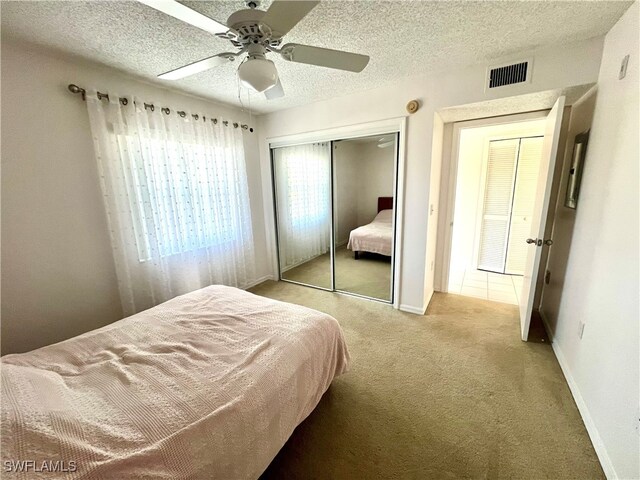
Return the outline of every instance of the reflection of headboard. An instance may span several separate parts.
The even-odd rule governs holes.
[[[377,211],[379,212],[383,210],[392,209],[393,209],[393,197],[378,197],[378,206]]]

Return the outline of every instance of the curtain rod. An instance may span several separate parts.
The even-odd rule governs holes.
[[[74,84],[68,84],[68,90],[74,94],[81,94],[82,100],[86,101],[86,90]],[[234,122],[230,124],[235,128],[241,128],[250,132],[254,132],[254,129],[246,124],[241,124]],[[97,96],[99,100],[105,99],[109,100],[109,94],[97,92]],[[144,103],[144,108],[153,111],[155,110],[155,105],[153,104]],[[129,101],[126,97],[120,97],[119,102],[123,105],[127,105]],[[172,112],[168,107],[162,107],[160,111],[168,115]],[[179,116],[183,118],[188,114],[184,111],[175,111]],[[192,117],[197,121],[201,116],[197,114],[192,114]],[[217,118],[211,118],[211,121],[215,124],[219,123]],[[225,126],[229,126],[230,122],[225,120],[221,122]],[[206,116],[202,116],[203,121],[206,121],[207,117]]]

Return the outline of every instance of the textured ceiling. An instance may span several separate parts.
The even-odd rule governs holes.
[[[284,98],[268,101],[262,95],[251,94],[252,111],[259,113],[278,110],[381,86],[401,77],[418,75],[481,62],[546,45],[567,43],[605,34],[632,2],[473,1],[323,1],[285,37],[285,41],[345,50],[371,55],[371,61],[364,71],[358,74],[287,62],[270,54],[276,63],[286,94]],[[52,2],[46,1],[2,1],[0,5],[2,35],[39,44],[161,83],[165,85],[225,103],[239,105],[237,81],[234,62],[175,82],[156,80],[157,74],[232,48],[228,42],[133,1]],[[183,1],[188,6],[224,23],[229,15],[244,6],[243,1]],[[243,89],[242,100],[247,105],[247,91]],[[262,2],[261,9],[267,9],[271,0]]]

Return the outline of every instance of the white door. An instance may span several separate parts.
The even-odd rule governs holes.
[[[506,258],[505,265],[505,274],[523,275],[526,264],[526,258],[530,247],[525,242],[529,236],[531,228],[531,216],[535,208],[535,201],[538,182],[538,175],[540,167],[540,160],[543,150],[544,137],[535,137],[521,138],[516,179],[514,190]]]
[[[526,241],[528,245],[522,289],[520,297],[520,317],[522,340],[526,341],[528,337],[535,293],[536,283],[540,265],[541,254],[544,243],[544,233],[547,215],[549,207],[552,182],[554,169],[557,155],[563,112],[565,104],[565,96],[560,96],[547,117],[546,122],[536,192],[534,210],[531,219],[530,236]]]

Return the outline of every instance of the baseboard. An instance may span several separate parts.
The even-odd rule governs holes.
[[[557,342],[553,341],[553,335],[549,326],[548,320],[542,309],[539,312],[545,329],[550,340],[552,348],[568,385],[583,421],[600,463],[608,480],[614,480],[619,478],[609,456],[586,404],[581,394],[577,385],[572,376],[567,362]]]
[[[422,307],[422,308],[409,305],[401,304],[399,308],[400,310],[405,312],[419,315],[423,315],[426,311],[426,307]]]
[[[274,279],[273,275],[266,275],[264,276],[259,278],[250,283],[243,287],[244,291],[255,286],[268,280],[274,280]]]
[[[435,292],[435,290],[431,290],[430,294],[429,294],[427,299],[425,299],[425,307],[424,309],[426,313],[426,311],[432,299]]]
[[[550,343],[553,343],[553,334],[550,327],[548,320],[542,309],[538,309],[538,313],[539,313],[542,320],[543,326],[546,332],[549,339]]]

